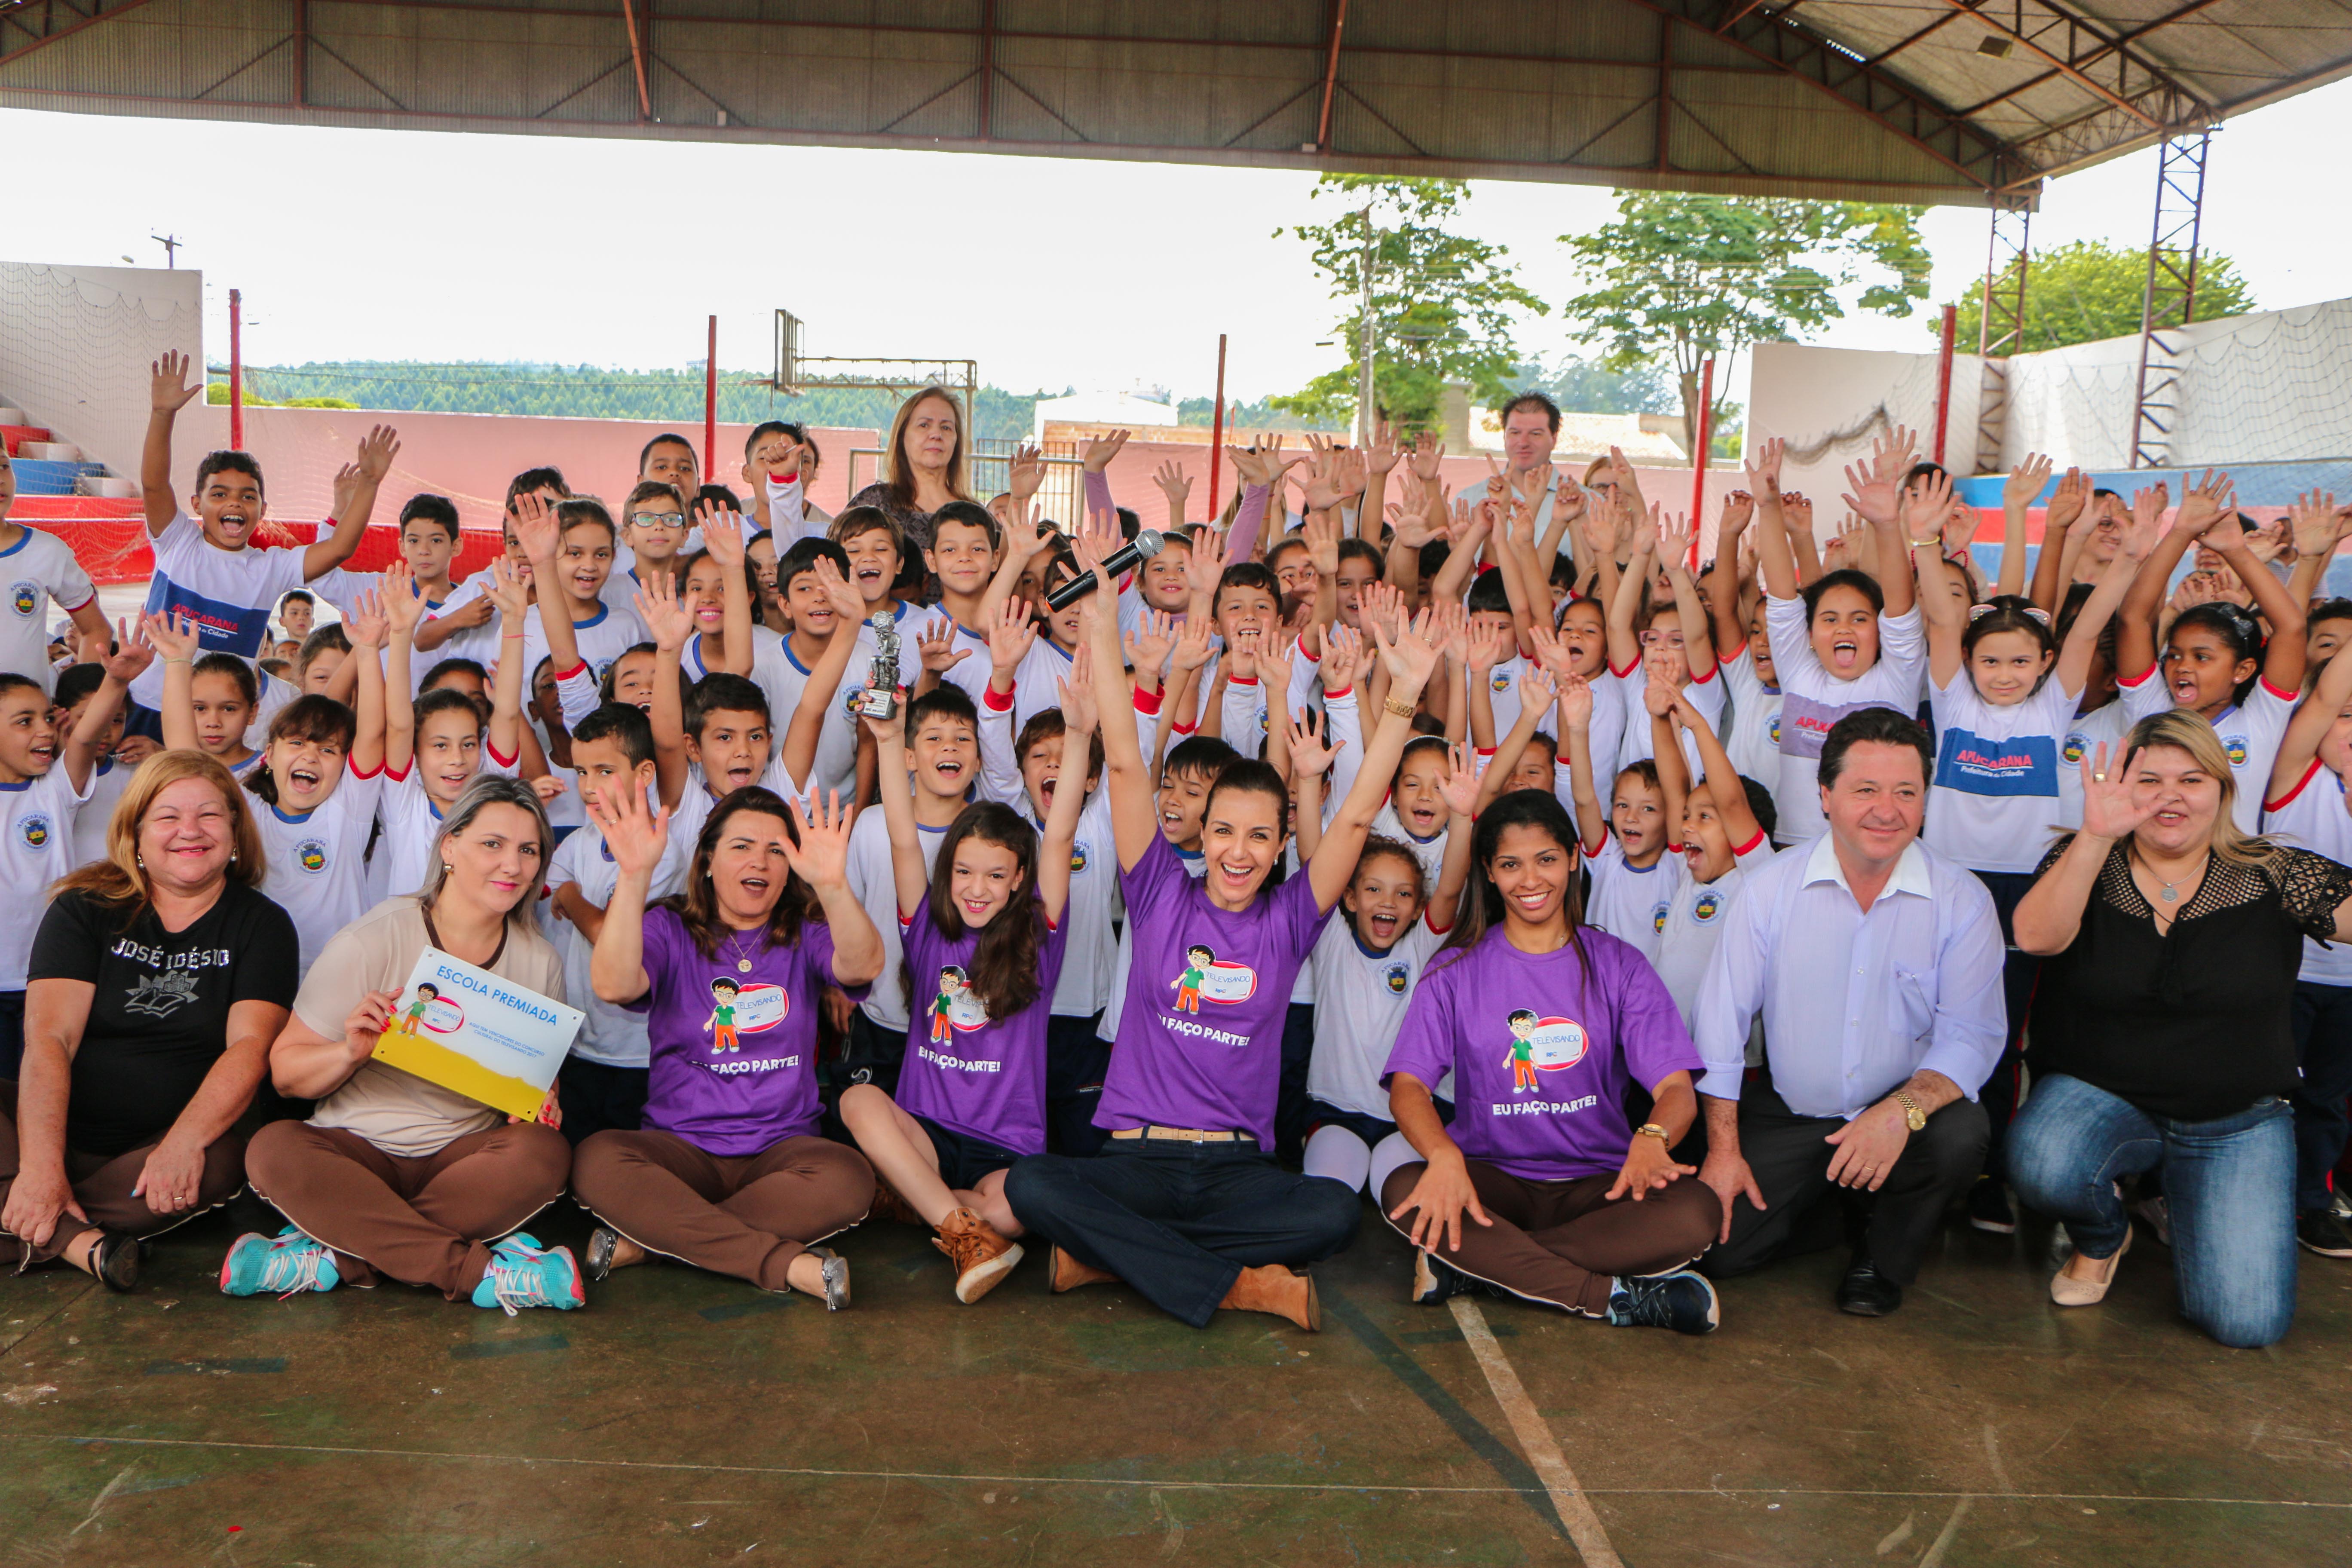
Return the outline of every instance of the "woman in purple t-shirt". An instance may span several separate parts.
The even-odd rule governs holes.
[[[1449,626],[1442,610],[1424,613],[1391,640],[1372,628],[1389,679],[1384,712],[1353,785],[1300,871],[1270,888],[1289,833],[1290,782],[1265,762],[1236,761],[1220,774],[1202,806],[1203,876],[1190,877],[1161,833],[1151,777],[1133,724],[1104,723],[1106,781],[1134,952],[1117,1038],[1096,1121],[1112,1133],[1099,1156],[1031,1155],[1013,1167],[1004,1192],[1024,1226],[1055,1243],[1053,1289],[1120,1279],[1175,1317],[1201,1328],[1220,1307],[1275,1313],[1310,1330],[1320,1326],[1313,1282],[1298,1267],[1335,1254],[1351,1241],[1361,1212],[1356,1193],[1336,1182],[1283,1172],[1270,1150],[1285,1020],[1297,975],[1350,878]],[[1100,711],[1124,715],[1131,702],[1115,628],[1105,616],[1089,629]],[[1293,747],[1302,815],[1320,812],[1318,777],[1331,753],[1304,731]],[[1078,542],[1081,561],[1094,567],[1103,535],[1093,524]]]
[[[600,1219],[586,1253],[592,1279],[657,1252],[780,1292],[791,1288],[822,1296],[830,1310],[849,1303],[846,1260],[811,1244],[859,1221],[872,1205],[872,1172],[858,1152],[814,1135],[820,1115],[814,1076],[818,1005],[828,984],[859,996],[883,966],[882,938],[849,889],[845,867],[851,813],[837,801],[811,809],[755,785],[737,790],[712,807],[680,894],[646,909],[648,888],[667,846],[668,813],[655,815],[636,790],[604,791],[591,806],[619,874],[591,960],[591,982],[601,999],[646,1013],[650,1045],[648,1090],[641,1131],[604,1130],[582,1142],[573,1160],[574,1195]]]
[[[1390,1174],[1380,1197],[1392,1225],[1417,1247],[1413,1300],[1437,1302],[1475,1283],[1615,1323],[1710,1332],[1718,1320],[1713,1288],[1687,1267],[1718,1234],[1720,1203],[1672,1152],[1697,1113],[1693,1075],[1703,1067],[1664,984],[1633,947],[1581,923],[1577,831],[1554,796],[1532,789],[1501,796],[1476,822],[1471,882],[1450,940],[1424,971],[1384,1073],[1397,1125],[1423,1159]],[[1631,1129],[1623,1104],[1633,1084],[1653,1096],[1652,1121]],[[1430,1089],[1452,1070],[1455,1113],[1450,1130],[1436,1112]]]
[[[908,770],[904,715],[866,721],[876,739],[905,957],[901,973],[911,1019],[896,1097],[871,1083],[851,1086],[840,1098],[841,1119],[877,1170],[880,1213],[933,1227],[954,1268],[958,1300],[975,1302],[1020,1262],[1022,1227],[1003,1196],[1004,1173],[1019,1157],[1044,1152],[1047,1022],[1066,943],[1063,922],[1096,713],[1089,648],[1081,644],[1060,687],[1065,722],[1061,776],[1074,786],[1055,791],[1042,834],[1019,813],[997,802],[972,803],[950,824],[929,868],[919,842]]]

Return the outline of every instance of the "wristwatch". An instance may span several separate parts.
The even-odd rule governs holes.
[[[1914,1134],[1924,1131],[1927,1119],[1927,1113],[1906,1090],[1897,1089],[1891,1097],[1902,1107],[1908,1130]]]
[[[1671,1136],[1665,1128],[1656,1123],[1645,1123],[1635,1130],[1635,1136],[1650,1136],[1658,1140],[1663,1146],[1671,1147],[1672,1141]]]

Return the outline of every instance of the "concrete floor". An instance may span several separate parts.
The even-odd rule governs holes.
[[[1490,1300],[1462,1314],[1407,1304],[1405,1248],[1372,1221],[1349,1254],[1320,1270],[1326,1332],[1234,1314],[1195,1334],[1115,1287],[1050,1298],[1037,1259],[976,1308],[953,1303],[944,1261],[915,1230],[877,1225],[845,1238],[858,1304],[845,1315],[670,1265],[616,1274],[583,1311],[504,1317],[397,1287],[278,1301],[220,1297],[215,1270],[226,1240],[259,1216],[232,1208],[163,1240],[137,1294],[115,1298],[64,1270],[0,1281],[0,1504],[13,1559],[53,1564],[1025,1563],[1588,1563],[2336,1564],[2352,1558],[2352,1266],[2305,1258],[2297,1329],[2273,1352],[2222,1351],[2175,1319],[2166,1251],[2142,1238],[2106,1306],[2062,1316],[2047,1303],[2039,1232],[2005,1241],[1957,1230],[1895,1318],[1866,1322],[1831,1310],[1837,1258],[1825,1254],[1726,1288],[1724,1329],[1709,1340],[1618,1330]],[[586,1227],[568,1205],[538,1234],[579,1245]]]

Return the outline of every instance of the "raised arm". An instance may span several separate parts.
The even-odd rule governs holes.
[[[1425,918],[1432,930],[1449,931],[1457,918],[1461,897],[1467,884],[1475,838],[1475,811],[1493,797],[1487,791],[1496,770],[1490,765],[1486,781],[1479,778],[1466,752],[1456,746],[1448,752],[1449,773],[1440,787],[1449,809],[1446,842],[1434,884],[1425,909]]]
[[[165,750],[200,751],[193,708],[193,662],[199,647],[199,632],[183,610],[168,615],[149,615],[143,622],[147,638],[163,662],[163,685],[159,711]]]
[[[1101,725],[1105,748],[1104,789],[1108,792],[1115,841],[1121,869],[1132,869],[1142,858],[1159,830],[1152,777],[1134,726],[1117,719],[1131,710],[1135,700],[1121,661],[1115,616],[1098,613],[1081,616],[1081,635],[1092,648],[1097,711],[1112,718]],[[1105,547],[1116,548],[1116,542],[1090,520],[1073,542],[1081,567],[1097,574],[1097,598],[1107,598],[1113,587],[1101,566]]]
[[[1669,854],[1681,844],[1690,784],[1673,715],[1681,692],[1662,680],[1653,679],[1644,682],[1643,700],[1651,730],[1654,763],[1659,777],[1663,800],[1662,818],[1667,834]]]
[[[1874,443],[1872,457],[1865,465],[1849,465],[1844,472],[1851,489],[1843,499],[1870,527],[1882,570],[1876,574],[1885,597],[1884,614],[1892,617],[1909,613],[1916,601],[1913,574],[1903,567],[1907,554],[1903,529],[1901,480],[1915,460],[1915,446],[1910,432],[1899,426]],[[1948,478],[1945,478],[1945,493],[1948,501]]]
[[[2281,799],[2298,784],[2321,752],[2322,744],[2346,706],[2352,701],[2352,641],[2348,641],[2324,665],[2310,698],[2299,706],[2287,725],[2267,784],[2265,801]]]
[[[652,882],[668,842],[669,810],[654,811],[640,790],[633,786],[602,790],[587,805],[588,814],[601,831],[618,874],[614,893],[593,942],[590,967],[592,987],[599,1000],[624,1005],[647,994],[652,980],[644,964],[644,919]]]
[[[1743,462],[1748,488],[1756,498],[1759,564],[1768,595],[1788,600],[1797,596],[1801,586],[1779,483],[1785,443],[1779,437],[1770,437],[1762,442],[1755,463]]]
[[[381,771],[385,759],[387,701],[381,651],[388,633],[387,618],[380,592],[367,589],[352,600],[352,612],[345,620],[352,650],[345,662],[355,669],[354,736],[347,760],[353,774],[365,777]]]
[[[2070,698],[2079,698],[2084,688],[2100,635],[2123,601],[2141,566],[2156,545],[2158,527],[2155,508],[2136,508],[2132,521],[2126,529],[2115,554],[2078,615],[2060,649],[2053,674],[2062,690]]]
[[[1631,670],[1641,658],[1641,647],[1634,623],[1642,601],[1646,595],[1659,542],[1659,520],[1654,512],[1636,525],[1633,552],[1608,608],[1607,637],[1609,668],[1617,674]]]
[[[204,388],[201,376],[195,386],[187,385],[188,356],[169,350],[151,365],[151,413],[142,454],[141,479],[143,514],[151,538],[160,536],[178,512],[178,501],[173,490],[171,468],[172,437],[177,413]]]
[[[500,618],[500,642],[492,690],[492,710],[486,736],[489,754],[502,763],[519,763],[524,729],[522,717],[523,689],[528,672],[523,668],[526,657],[527,590],[509,561],[502,555],[493,558],[489,565],[493,584],[486,590],[495,604]]]
[[[2041,454],[2029,454],[2006,479],[2003,489],[2004,531],[2002,554],[1994,591],[1997,595],[2016,595],[2026,591],[2027,510],[2047,483],[2053,468],[2052,459]]]
[[[381,576],[387,624],[385,669],[386,698],[383,765],[388,773],[403,779],[407,775],[414,752],[415,725],[412,667],[412,643],[424,612],[424,600],[414,590],[410,567],[396,558]]]
[[[306,547],[302,563],[305,581],[312,581],[342,565],[355,553],[364,535],[381,483],[400,447],[395,429],[378,424],[361,440],[349,483],[337,486],[335,527],[330,536]]]
[[[2081,516],[2090,483],[2078,468],[2069,468],[2058,481],[2045,508],[2043,541],[2035,561],[2030,595],[2034,603],[2055,616],[2071,581],[2070,550],[2080,548],[2074,527]],[[2007,579],[2005,556],[2003,580]]]
[[[2217,521],[2207,535],[2207,542],[2249,587],[2258,610],[2268,624],[2269,635],[2264,650],[2262,679],[2276,693],[2298,693],[2307,664],[2306,606],[2248,549],[2247,535],[2234,510]]]
[[[905,764],[905,703],[901,700],[889,719],[865,718],[864,723],[873,740],[878,761],[877,783],[890,847],[897,914],[902,921],[911,917],[925,896],[929,879],[914,809],[909,773]]]
[[[1944,555],[1937,522],[1949,498],[1949,479],[1930,475],[1904,496],[1903,513],[1910,559],[1916,574],[1919,605],[1929,647],[1931,680],[1937,689],[1948,686],[1961,670],[1962,642],[1969,615],[1954,589],[1957,574]]]
[[[1362,769],[1306,868],[1318,910],[1328,911],[1337,902],[1353,871],[1372,818],[1381,807],[1412,730],[1412,718],[1419,695],[1437,663],[1439,649],[1430,635],[1431,612],[1425,608],[1391,643],[1374,625],[1373,636],[1391,679],[1378,725],[1367,744]]]
[[[2154,790],[2145,805],[2135,804],[2134,776],[2140,758],[2135,752],[2111,763],[2108,747],[2103,742],[2080,762],[2084,798],[2084,824],[2056,861],[2044,870],[2021,899],[2013,915],[2014,940],[2019,950],[2045,957],[2062,952],[2074,943],[2094,888],[2111,849],[2154,813]]]
[[[721,630],[726,654],[722,667],[730,673],[750,677],[754,664],[753,627],[755,620],[749,574],[745,566],[746,546],[741,514],[705,505],[696,510],[708,556],[720,567],[722,586]]]
[[[2187,488],[2171,527],[2157,541],[2126,593],[2116,621],[2115,666],[2117,678],[2136,682],[2154,668],[2157,659],[2156,618],[2169,590],[2171,574],[2192,542],[2215,526],[2224,510],[2234,502],[2230,479],[2209,469],[2202,482]],[[2167,502],[2167,487],[2160,483],[2135,497],[2135,511],[2142,504],[2140,499],[2153,491],[2156,510],[2160,512]]]
[[[663,805],[675,809],[689,780],[681,689],[681,651],[692,630],[691,617],[677,601],[674,575],[656,574],[639,587],[635,595],[636,614],[653,634],[657,652],[648,718],[655,742],[658,790]],[[546,597],[542,595],[540,609],[543,627],[546,624]]]
[[[111,649],[103,637],[90,638],[84,654],[95,653],[105,674],[66,741],[60,759],[78,794],[87,785],[91,772],[105,748],[108,731],[121,710],[131,683],[142,674],[156,656],[156,649],[135,620],[125,618]]]
[[[1765,833],[1748,803],[1746,789],[1717,733],[1683,691],[1676,692],[1672,712],[1675,722],[1693,736],[1714,808],[1735,851],[1759,842]],[[1664,771],[1664,752],[1660,752],[1660,767]],[[1680,747],[1674,747],[1679,767]]]
[[[1067,679],[1057,680],[1065,721],[1056,786],[1043,826],[1037,883],[1047,921],[1059,926],[1066,910],[1074,846],[1079,822],[1087,805],[1087,788],[1092,740],[1098,722],[1091,644],[1081,639],[1075,649]],[[1080,619],[1093,613],[1090,605]]]
[[[1751,493],[1737,489],[1727,495],[1718,527],[1715,553],[1706,576],[1708,591],[1706,596],[1713,650],[1720,659],[1745,644],[1747,635],[1741,603],[1740,541],[1756,510]]]
[[[799,702],[785,722],[780,754],[785,773],[804,794],[814,787],[814,763],[835,700],[855,653],[864,609],[863,598],[830,559],[819,559],[813,570],[835,615],[835,627],[821,656],[804,681]],[[880,751],[877,743],[874,750],[878,778]],[[859,799],[871,798],[861,792]]]
[[[1685,641],[1686,668],[1696,679],[1711,677],[1717,665],[1710,621],[1689,565],[1696,537],[1680,514],[1661,515],[1658,552],[1673,591]]]
[[[1594,788],[1595,773],[1591,746],[1591,728],[1595,694],[1588,682],[1571,674],[1561,679],[1558,704],[1562,731],[1559,738],[1570,762],[1572,803],[1582,848],[1587,856],[1598,855],[1608,840],[1608,817]]]

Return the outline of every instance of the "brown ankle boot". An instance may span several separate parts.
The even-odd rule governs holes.
[[[928,1223],[877,1170],[875,1173],[876,1188],[868,1216],[917,1226],[928,1226]]]
[[[944,1217],[932,1244],[948,1256],[956,1272],[955,1294],[961,1303],[973,1303],[1002,1281],[1024,1255],[1021,1247],[994,1229],[981,1215],[968,1208],[958,1208]]]
[[[1309,1331],[1320,1331],[1319,1303],[1312,1278],[1303,1270],[1295,1271],[1281,1265],[1269,1265],[1244,1268],[1220,1304],[1221,1309],[1263,1312],[1281,1317]]]
[[[1109,1271],[1087,1265],[1061,1247],[1055,1245],[1051,1254],[1051,1289],[1054,1293],[1060,1293],[1087,1285],[1118,1282],[1118,1277]]]

